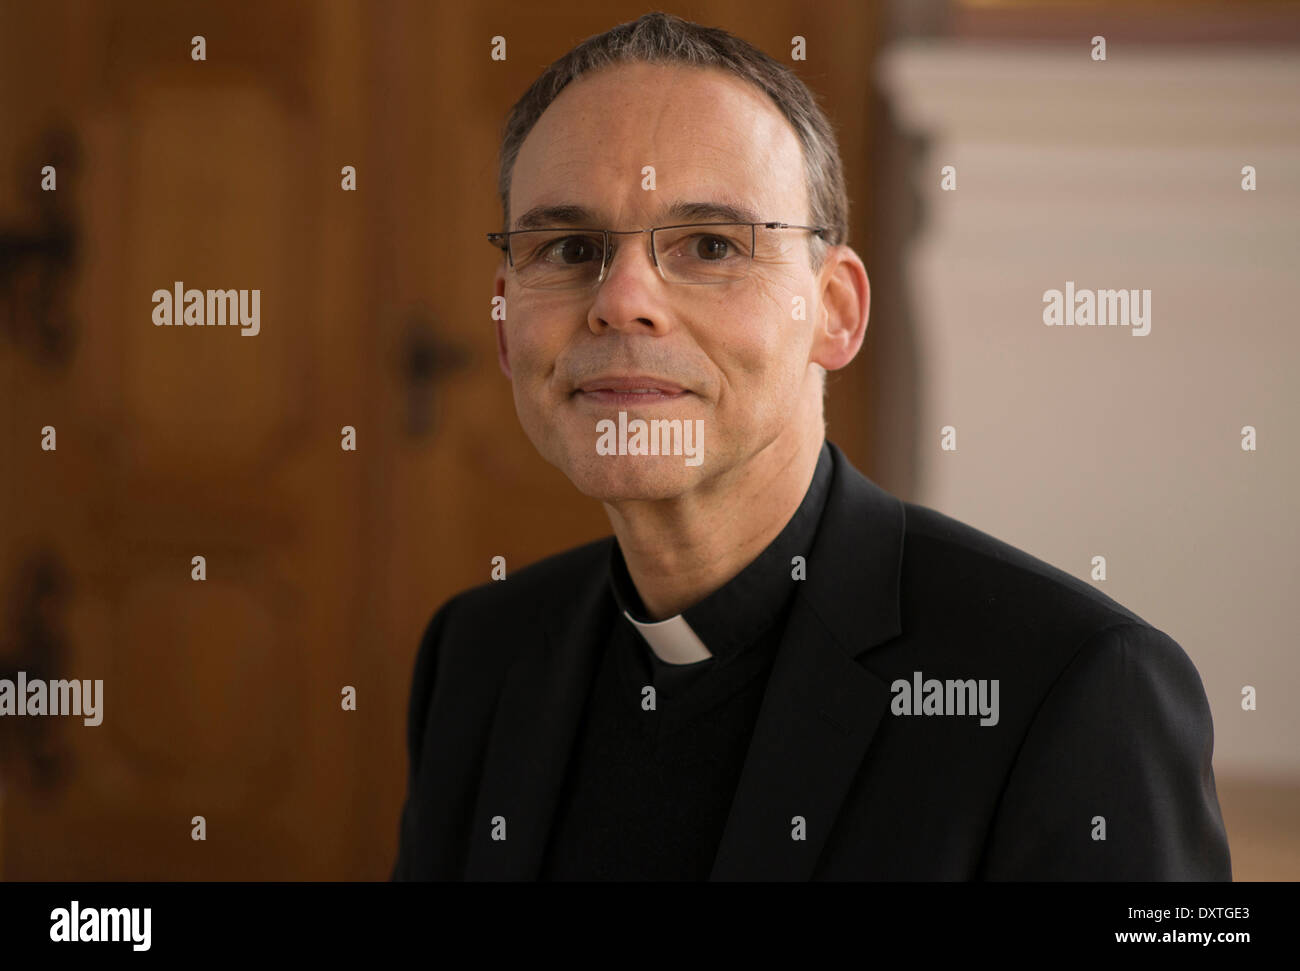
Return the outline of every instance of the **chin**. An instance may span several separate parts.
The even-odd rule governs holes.
[[[544,418],[540,409],[528,411],[524,429],[541,455],[564,474],[583,495],[602,501],[672,499],[696,488],[716,465],[715,444],[704,432],[704,420],[667,414],[661,417],[675,422],[683,433],[688,422],[692,429],[689,437],[679,433],[649,435],[648,425],[641,444],[664,454],[643,454],[632,444],[635,434],[618,435],[611,427],[602,434],[596,418],[588,414],[570,414],[562,407],[553,410]],[[638,421],[642,414],[660,421],[660,417],[649,411],[632,413]]]
[[[686,493],[699,484],[704,475],[705,465],[687,466],[680,455],[654,456],[586,455],[569,455],[559,467],[581,493],[591,498],[606,502],[671,499]]]

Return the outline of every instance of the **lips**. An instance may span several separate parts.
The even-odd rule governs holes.
[[[602,376],[585,381],[575,389],[573,396],[604,404],[633,405],[678,400],[691,392],[674,382],[648,375],[631,375],[627,376]]]
[[[596,378],[583,382],[576,390],[584,393],[599,392],[662,394],[669,395],[684,393],[685,389],[676,383],[652,376],[635,375],[631,376],[608,376]]]

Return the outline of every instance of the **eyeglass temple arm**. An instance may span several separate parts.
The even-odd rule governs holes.
[[[818,227],[790,224],[782,222],[767,222],[755,224],[764,226],[766,228],[774,229],[789,228],[804,229],[813,233],[819,237],[824,238],[827,229]]]

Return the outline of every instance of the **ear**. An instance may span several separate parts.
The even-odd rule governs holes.
[[[864,340],[868,322],[870,302],[870,284],[864,264],[854,250],[845,244],[829,248],[819,276],[822,315],[814,332],[810,360],[830,371],[838,370],[849,364],[858,352]]]
[[[503,373],[508,379],[512,379],[512,374],[509,362],[508,351],[504,320],[495,321],[496,327],[498,358],[499,365]],[[505,277],[505,271],[503,266],[499,266],[496,272],[494,286],[494,295],[498,297],[504,297]]]

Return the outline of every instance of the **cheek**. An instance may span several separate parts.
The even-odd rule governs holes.
[[[787,385],[803,339],[803,322],[792,319],[789,295],[778,287],[756,292],[751,298],[727,308],[726,317],[730,323],[728,339],[715,343],[714,359],[724,374],[728,385],[740,397],[731,404],[736,407],[748,407]]]
[[[510,327],[508,334],[509,349],[512,369],[516,375],[530,381],[543,377],[550,372],[563,345],[563,336],[558,326],[550,325],[536,316],[530,316],[527,324],[517,323]]]

